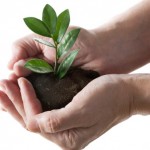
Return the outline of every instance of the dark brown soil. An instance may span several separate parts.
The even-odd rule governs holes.
[[[54,109],[58,109],[66,106],[78,92],[82,90],[90,81],[98,77],[99,75],[97,72],[93,71],[87,71],[77,68],[72,68],[74,69],[70,69],[70,70],[64,78],[60,79],[57,78],[53,73],[45,74],[41,74],[33,73],[26,77],[32,84],[35,90],[36,94],[42,105],[43,111],[46,111]]]

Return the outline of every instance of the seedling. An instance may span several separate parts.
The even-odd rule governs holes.
[[[25,67],[36,73],[48,73],[53,72],[56,76],[60,78],[60,79],[64,77],[71,66],[79,50],[78,49],[70,51],[71,46],[72,47],[76,40],[80,31],[80,29],[79,28],[71,30],[72,31],[67,32],[67,30],[69,26],[70,20],[70,16],[69,11],[68,9],[64,11],[57,16],[57,15],[54,9],[48,4],[47,3],[43,10],[42,16],[42,20],[38,19],[34,17],[30,17],[24,18],[24,20],[26,24],[31,30],[37,34],[47,37],[51,38],[53,42],[46,41],[42,39],[36,38],[34,38],[35,41],[45,45],[54,49],[55,53],[55,58],[54,65],[52,65],[48,63],[44,60],[36,58],[28,60],[25,65]]]

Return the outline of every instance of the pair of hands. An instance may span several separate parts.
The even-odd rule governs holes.
[[[31,84],[23,77],[31,73],[23,67],[26,60],[35,57],[41,58],[46,60],[51,64],[54,60],[54,52],[47,47],[39,44],[33,41],[32,38],[38,35],[32,34],[21,39],[15,42],[13,49],[13,55],[8,67],[14,71],[14,74],[10,75],[10,79],[0,81],[0,86],[2,90],[0,92],[0,102],[1,108],[9,113],[29,131],[40,133],[44,137],[53,142],[59,145],[62,149],[67,150],[75,150],[84,148],[88,144],[92,141],[97,138],[109,129],[124,119],[129,116],[130,95],[128,93],[127,88],[122,79],[121,75],[105,75],[98,78],[89,83],[82,91],[80,91],[66,107],[58,110],[54,110],[46,112],[42,112],[41,105],[37,98],[33,88]],[[84,69],[94,70],[100,73],[104,74],[106,66],[102,64],[107,60],[108,52],[107,48],[100,50],[99,46],[100,46],[99,39],[97,39],[95,32],[82,29],[78,39],[73,47],[77,47],[81,49],[73,65],[78,66]]]

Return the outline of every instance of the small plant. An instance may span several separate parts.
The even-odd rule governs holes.
[[[45,61],[41,59],[36,58],[28,60],[25,65],[25,67],[36,73],[48,73],[52,72],[60,79],[64,77],[72,64],[79,50],[75,50],[69,51],[71,47],[72,47],[76,40],[80,31],[80,28],[72,30],[67,33],[66,32],[68,28],[70,21],[70,16],[69,11],[68,9],[59,14],[58,17],[54,9],[48,4],[47,3],[43,10],[42,16],[42,20],[40,20],[34,17],[30,17],[24,18],[24,20],[27,26],[34,32],[40,35],[51,38],[53,42],[53,43],[38,38],[34,38],[35,41],[45,45],[51,47],[55,50],[55,60],[54,65],[49,64]]]
[[[67,32],[68,27],[70,22],[70,15],[68,9],[64,11],[57,16],[55,10],[51,6],[47,4],[43,9],[42,20],[32,17],[24,18],[26,25],[34,32],[45,37],[49,37],[47,41],[43,40],[45,39],[34,38],[35,42],[46,45],[52,49],[56,55],[55,59],[53,64],[50,64],[44,60],[36,58],[31,59],[25,63],[25,67],[37,73],[32,73],[25,77],[29,81],[30,81],[35,91],[37,98],[40,100],[43,111],[47,111],[55,109],[59,109],[66,106],[70,102],[71,102],[74,96],[85,87],[88,83],[100,75],[96,72],[91,70],[85,70],[81,68],[75,67],[71,67],[72,64],[79,50],[78,49],[69,51],[74,44],[79,34],[80,30],[79,28]]]

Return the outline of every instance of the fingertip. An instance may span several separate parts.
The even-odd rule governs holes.
[[[21,90],[21,93],[23,91],[22,95],[23,94],[24,96],[24,91],[28,92],[26,91],[31,89],[31,85],[29,81],[23,77],[21,77],[17,80],[18,82],[18,84]],[[29,90],[28,94],[30,92]]]
[[[16,62],[13,67],[13,69],[16,75],[19,76],[26,76],[32,72],[24,67],[24,66],[26,62],[26,60],[21,60],[17,62]]]
[[[28,99],[32,98],[36,98],[36,95],[34,89],[32,85],[26,78],[22,77],[21,76],[18,80],[18,84],[20,88],[22,95],[22,96],[27,97],[28,97]]]
[[[14,61],[10,60],[7,65],[7,68],[10,70],[12,70],[14,65]]]
[[[28,130],[32,132],[36,132],[34,133],[40,132],[40,130],[36,117],[31,117],[33,118],[28,119],[26,127],[27,129]]]
[[[25,87],[30,84],[31,85],[29,81],[23,77],[19,77],[21,78],[18,78],[18,81],[17,79],[19,87],[25,86]]]
[[[20,78],[19,77],[17,81],[18,81],[19,88],[20,87],[21,87],[24,79],[25,78],[21,77]]]

